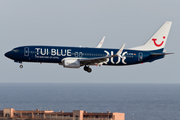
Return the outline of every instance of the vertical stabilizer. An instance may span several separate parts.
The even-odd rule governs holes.
[[[172,23],[171,21],[166,21],[153,36],[143,45],[138,47],[132,48],[130,49],[137,50],[142,50],[147,51],[152,50],[156,50],[164,48],[167,40],[168,36]]]

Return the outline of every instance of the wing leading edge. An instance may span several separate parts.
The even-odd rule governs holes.
[[[103,57],[88,58],[83,59],[79,59],[79,60],[82,65],[86,65],[99,64],[99,65],[103,64],[103,62],[107,61],[108,58],[117,57],[115,56],[120,56],[125,46],[125,43],[118,51],[115,55],[110,55]]]

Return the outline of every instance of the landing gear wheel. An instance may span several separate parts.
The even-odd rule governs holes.
[[[93,71],[91,70],[93,69],[89,68],[89,65],[88,68],[85,64],[84,69],[84,70],[88,72],[89,73]]]
[[[20,68],[23,68],[23,65],[20,65]]]
[[[86,66],[84,66],[84,70],[87,71],[88,69],[88,67]]]
[[[88,73],[92,72],[92,69],[90,68],[89,67],[87,71]]]

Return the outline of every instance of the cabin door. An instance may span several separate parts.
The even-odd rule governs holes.
[[[29,56],[29,47],[25,47],[24,50],[24,56]]]
[[[143,53],[141,52],[139,52],[138,56],[138,60],[140,63],[143,59]]]

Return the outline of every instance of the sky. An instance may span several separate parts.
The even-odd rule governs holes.
[[[180,25],[179,7],[180,1],[178,0],[150,0],[146,1],[142,0],[124,0],[126,1],[118,0],[88,0],[90,1],[82,0],[17,0],[19,1],[11,0],[0,0],[0,58],[1,62],[0,77],[0,83],[173,83],[177,84],[180,83],[179,77],[180,65],[179,61],[180,57],[179,52],[180,39],[179,41]],[[5,57],[4,53],[11,50],[16,47],[27,45],[41,45],[64,46],[72,46],[95,47],[102,37],[106,36],[103,46],[105,48],[115,48],[119,49],[125,42],[126,44],[125,48],[129,48],[143,45],[156,31],[165,21],[171,21],[173,22],[165,48],[168,52],[172,52],[176,54],[166,56],[164,59],[158,60],[151,63],[146,63],[137,65],[125,66],[102,66],[100,67],[92,66],[92,73],[85,72],[82,67],[78,69],[71,69],[52,63],[23,63],[24,68],[20,70],[19,64]]]

